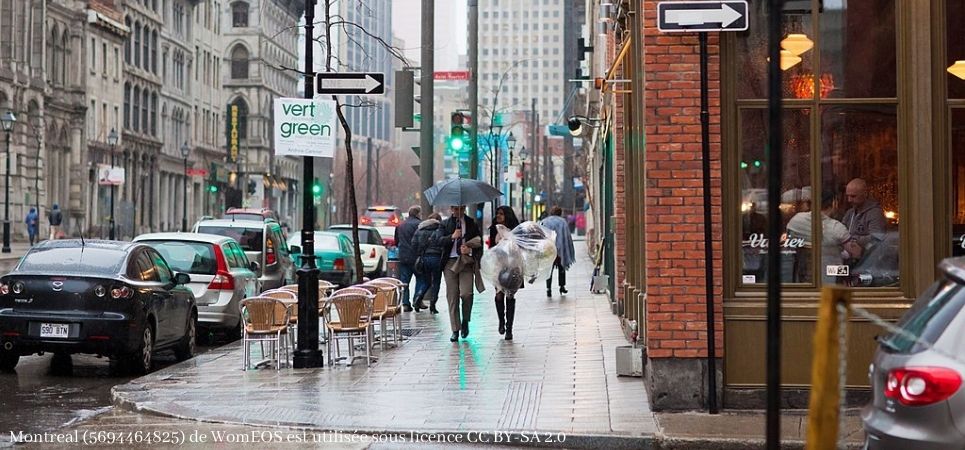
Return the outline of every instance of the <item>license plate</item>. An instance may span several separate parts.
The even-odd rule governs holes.
[[[40,337],[63,338],[68,338],[69,334],[69,324],[60,324],[42,323],[40,329]]]

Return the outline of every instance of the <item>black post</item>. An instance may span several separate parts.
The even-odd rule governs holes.
[[[184,161],[183,188],[182,216],[182,222],[181,231],[186,233],[187,223],[187,219],[186,215],[187,211],[187,183],[188,177],[187,173],[188,159],[185,154]]]
[[[116,187],[111,181],[110,186],[110,203],[109,240],[115,240],[115,232],[114,199],[115,191]],[[113,171],[115,163],[115,146],[113,143],[111,146],[111,170]],[[108,181],[110,181],[110,174],[108,177]]]
[[[782,33],[783,0],[770,0],[768,20],[768,118],[769,137],[767,146],[768,194],[768,216],[767,237],[769,243],[767,257],[767,286],[766,403],[766,449],[777,450],[780,446],[780,410],[781,310],[780,242],[782,224],[779,204],[783,164],[782,157],[783,146],[782,127],[782,76],[780,68],[780,41]]]
[[[298,347],[293,356],[293,368],[314,368],[323,366],[323,353],[319,350],[318,291],[318,270],[315,265],[314,250],[314,209],[312,189],[314,170],[313,158],[306,155],[303,159],[302,199],[303,207],[303,225],[301,234],[302,254],[302,267],[297,271],[298,285],[298,333],[297,337]],[[309,99],[314,97],[313,47],[314,14],[315,0],[305,0],[305,54],[304,79],[304,98]]]
[[[3,246],[0,252],[5,253],[11,253],[10,240],[9,202],[10,183],[9,179],[10,173],[10,137],[11,131],[6,131],[6,162],[5,185],[5,201],[3,231]]]
[[[366,206],[372,206],[372,193],[373,159],[373,145],[372,138],[368,136],[367,141],[366,164]]]
[[[717,393],[715,319],[713,263],[712,227],[710,163],[708,77],[708,63],[707,32],[699,32],[700,56],[701,109],[700,113],[702,142],[702,152],[704,232],[705,264],[705,281],[707,337],[708,393],[708,409],[711,414],[718,414]]]

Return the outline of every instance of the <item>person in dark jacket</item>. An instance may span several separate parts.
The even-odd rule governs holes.
[[[506,340],[512,340],[512,325],[515,314],[515,295],[506,296],[506,292],[500,290],[495,293],[495,305],[499,323],[498,327],[498,331],[501,335],[506,334]],[[489,247],[491,248],[497,244],[499,240],[499,236],[496,225],[502,225],[511,231],[519,225],[519,221],[516,216],[514,210],[508,206],[504,205],[497,208],[495,218],[489,229]]]
[[[48,215],[48,219],[50,227],[50,235],[49,239],[52,240],[59,238],[59,233],[63,218],[62,212],[58,204],[54,203],[51,210]]]
[[[423,300],[429,299],[429,309],[432,314],[439,314],[436,305],[442,277],[442,260],[444,249],[437,237],[436,233],[440,226],[441,216],[437,213],[432,213],[427,220],[420,223],[412,239],[411,246],[416,259],[413,265],[416,276],[416,288],[413,303],[418,306],[417,310],[424,308]]]
[[[403,310],[408,312],[413,310],[413,305],[410,305],[409,285],[414,273],[414,265],[416,257],[412,249],[411,242],[414,235],[420,223],[421,208],[418,206],[413,206],[409,208],[407,219],[400,225],[396,227],[394,236],[396,245],[398,249],[399,267],[399,280],[405,284],[402,300]],[[415,308],[416,312],[426,307],[416,302]]]
[[[472,218],[465,215],[465,205],[450,207],[451,216],[443,221],[437,233],[444,249],[443,254],[445,261],[443,273],[447,286],[447,296],[452,334],[449,341],[457,342],[461,333],[463,339],[468,336],[475,284],[479,291],[483,291],[482,277],[479,271],[483,248],[480,228]]]

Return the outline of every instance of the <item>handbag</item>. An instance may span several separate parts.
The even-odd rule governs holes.
[[[413,265],[413,270],[417,275],[421,275],[425,273],[425,262],[422,256],[418,256]]]

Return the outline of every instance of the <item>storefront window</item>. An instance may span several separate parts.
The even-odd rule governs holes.
[[[861,3],[842,0],[786,1],[782,61],[784,106],[784,161],[780,205],[782,214],[781,271],[782,282],[812,288],[831,283],[859,287],[890,287],[899,285],[899,237],[897,103],[897,46],[895,0],[869,0]],[[767,219],[766,111],[760,101],[767,98],[767,2],[753,2],[749,30],[738,35],[735,45],[740,170],[742,259],[740,284],[745,286],[766,283]],[[961,217],[965,225],[965,190],[963,186]],[[965,187],[965,147],[962,148],[963,183]],[[965,113],[961,125],[965,134]]]
[[[965,40],[961,39],[959,31],[965,27],[965,3],[958,1],[946,1],[946,41],[947,49],[945,71],[948,93],[948,103],[950,107],[950,141],[952,190],[951,194],[952,232],[951,243],[953,256],[965,256]]]
[[[951,113],[951,133],[952,181],[952,256],[965,256],[965,108],[952,108]]]

